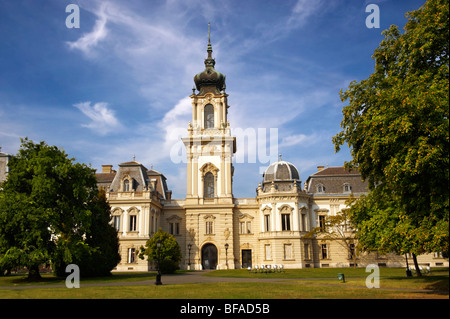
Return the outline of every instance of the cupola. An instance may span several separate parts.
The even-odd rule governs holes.
[[[210,92],[214,94],[219,94],[226,89],[225,80],[225,75],[219,72],[214,69],[215,63],[215,59],[212,58],[212,47],[210,39],[210,24],[208,24],[208,42],[207,51],[208,55],[204,62],[205,66],[205,70],[199,73],[194,76],[194,81],[197,89],[200,95]]]

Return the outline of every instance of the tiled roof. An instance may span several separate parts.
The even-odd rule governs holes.
[[[360,174],[357,168],[354,168],[350,170],[343,167],[327,167],[311,175],[312,176],[320,176],[339,175],[360,175]]]
[[[117,173],[97,173],[96,176],[98,182],[101,183],[108,182],[112,182],[116,174]]]

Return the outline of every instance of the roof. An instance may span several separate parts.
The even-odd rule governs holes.
[[[96,173],[96,176],[97,182],[102,183],[112,182],[116,174],[117,173]]]
[[[284,180],[289,181],[295,180],[299,180],[300,178],[299,174],[297,169],[292,163],[280,160],[280,161],[270,164],[263,174],[263,179],[264,183],[267,182]]]
[[[344,167],[327,167],[311,175],[310,177],[315,176],[332,176],[341,175],[345,176],[352,175],[360,175],[360,174],[357,168],[355,168],[351,169],[351,170]]]
[[[108,188],[109,191],[116,192],[121,191],[121,184],[124,178],[131,178],[133,182],[132,189],[135,191],[143,191],[149,189],[150,185],[156,181],[154,185],[156,191],[164,198],[166,198],[166,194],[168,190],[165,176],[161,173],[152,169],[149,170],[139,162],[135,161],[130,161],[119,164],[118,172],[114,171],[107,173],[96,173],[97,182],[103,186]]]
[[[320,196],[326,196],[332,194],[341,194],[350,193],[359,194],[368,192],[368,185],[366,181],[363,181],[360,173],[357,168],[350,170],[344,167],[327,167],[309,176],[305,184],[306,191],[309,193]]]

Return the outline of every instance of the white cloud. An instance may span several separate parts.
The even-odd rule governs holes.
[[[92,55],[93,51],[92,50],[98,43],[99,41],[104,40],[108,33],[107,27],[106,29],[107,17],[105,10],[106,6],[102,5],[99,12],[97,14],[98,17],[92,30],[90,33],[86,33],[76,41],[72,42],[66,42],[70,49],[77,49],[81,51],[88,56]]]
[[[164,133],[163,149],[166,155],[171,157],[171,159],[175,164],[185,160],[186,155],[184,154],[185,148],[180,138],[187,136],[187,125],[191,118],[192,106],[190,97],[185,97],[178,102],[171,110],[167,112],[162,120],[158,125],[158,126]]]
[[[115,116],[114,111],[108,108],[108,103],[102,102],[95,103],[92,107],[90,101],[84,102],[75,104],[73,105],[81,111],[81,112],[92,120],[92,122],[88,124],[84,124],[81,126],[89,128],[101,135],[106,135],[112,131],[120,129],[121,125]]]

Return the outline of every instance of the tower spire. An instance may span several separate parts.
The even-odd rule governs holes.
[[[208,24],[208,42],[210,45],[210,21]]]
[[[208,45],[207,47],[208,59],[212,59],[212,47],[210,39],[210,21],[208,24]]]

